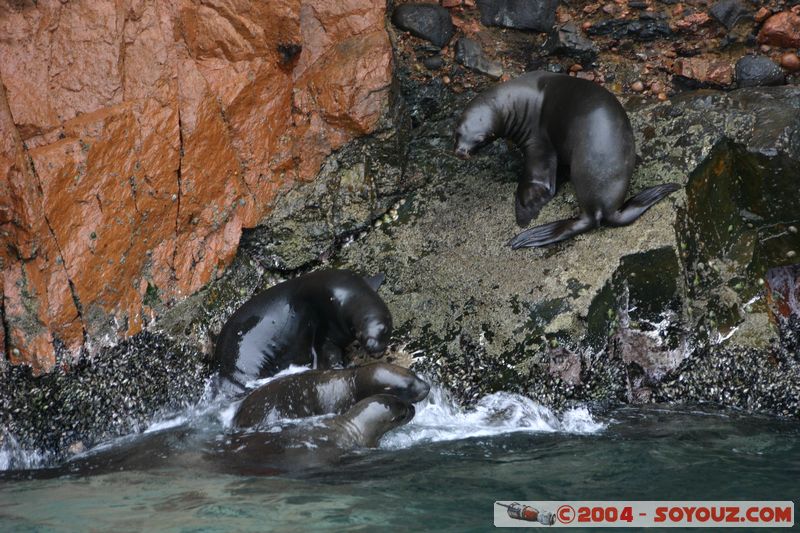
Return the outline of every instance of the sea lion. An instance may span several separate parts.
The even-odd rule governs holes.
[[[569,167],[569,173],[581,211],[581,216],[535,227],[520,233],[508,242],[513,249],[544,246],[568,239],[600,225],[623,226],[633,222],[655,203],[679,188],[679,184],[671,183],[648,188],[624,202],[635,163],[634,136],[625,110],[612,94],[594,82],[564,75],[545,72],[532,72],[493,87],[477,96],[468,104],[460,118],[455,134],[455,154],[465,159],[478,148],[498,138],[510,138],[524,153],[524,170],[518,181],[515,199],[516,222],[522,227],[526,226],[555,194],[558,167]]]
[[[341,366],[343,349],[357,338],[370,355],[385,352],[392,330],[392,318],[387,306],[376,292],[385,277],[381,274],[366,279],[351,271],[330,269],[309,273],[278,284],[252,298],[235,311],[223,326],[215,346],[214,360],[222,378],[241,388],[248,381],[273,375],[292,364],[326,368]]]
[[[392,364],[379,362],[353,368],[333,370],[312,370],[280,377],[252,391],[239,406],[233,420],[235,427],[254,427],[279,418],[298,418],[343,412],[364,398],[378,394],[390,394],[410,403],[419,402],[427,396],[430,386],[408,369]]]
[[[319,421],[312,425],[305,423],[270,431],[233,433],[229,438],[217,443],[212,460],[217,467],[227,471],[246,474],[273,474],[279,471],[306,469],[334,462],[347,452],[357,448],[377,448],[380,439],[385,433],[410,421],[415,413],[414,406],[395,396],[380,393],[361,400],[343,414]]]

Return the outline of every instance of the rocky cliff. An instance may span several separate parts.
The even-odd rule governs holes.
[[[550,34],[484,26],[479,6],[506,2],[443,1],[416,14],[433,41],[385,24],[383,1],[330,2],[134,4],[101,17],[89,4],[17,3],[0,8],[2,162],[3,283],[7,357],[25,363],[0,369],[0,442],[63,453],[136,429],[159,415],[198,401],[209,373],[206,355],[223,322],[247,298],[285,278],[326,264],[388,275],[382,293],[394,316],[396,354],[450,387],[463,402],[494,390],[520,391],[542,403],[699,402],[797,416],[800,411],[799,197],[800,103],[795,51],[781,47],[768,21],[788,18],[786,1],[734,19],[731,29],[706,15],[707,1],[550,3],[560,30]],[[513,147],[498,141],[466,163],[452,156],[452,125],[468,100],[489,85],[500,70],[505,78],[534,68],[567,73],[605,85],[624,101],[636,134],[638,162],[630,193],[667,181],[684,186],[628,228],[602,228],[546,249],[513,252],[504,244],[514,233],[512,195],[521,160]],[[732,90],[735,59],[756,46],[770,64],[756,85],[770,84],[780,58],[781,80],[796,86]],[[578,209],[568,183],[533,224],[569,217]],[[131,335],[154,317],[146,330],[110,347],[59,360],[87,341],[95,346]],[[698,78],[721,53],[726,84]],[[674,73],[675,63],[691,61],[690,69]]]
[[[65,366],[82,346],[94,347],[138,333],[153,317],[156,309],[183,299],[222,273],[234,257],[243,228],[255,226],[273,207],[282,190],[315,177],[325,157],[354,137],[372,131],[387,103],[391,78],[391,48],[384,24],[384,0],[259,2],[250,0],[77,2],[45,1],[3,1],[0,8],[0,207],[3,327],[0,331],[0,360],[30,364],[37,373],[52,370],[60,347]]]

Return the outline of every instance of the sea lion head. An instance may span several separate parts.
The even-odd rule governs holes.
[[[418,402],[424,399],[429,392],[430,386],[413,372],[408,369],[392,364],[379,362],[359,367],[355,369],[357,397],[366,397],[378,394],[389,394],[397,397],[407,402]]]
[[[364,399],[358,402],[342,416],[346,422],[342,425],[358,445],[369,447],[376,447],[381,437],[387,432],[407,423],[413,418],[415,411],[413,405],[395,396],[384,394],[379,394]]]
[[[357,337],[361,345],[369,354],[374,355],[383,353],[387,348],[392,331],[392,320],[387,308],[386,313],[374,312],[365,315],[360,321],[357,330]]]
[[[392,333],[392,319],[390,311],[376,291],[384,280],[384,274],[379,274],[374,276],[361,278],[359,283],[353,285],[348,289],[346,297],[340,297],[345,303],[342,310],[342,315],[353,338],[357,339],[363,348],[371,355],[381,354],[386,350]]]
[[[462,114],[455,130],[455,153],[459,158],[467,159],[479,148],[491,142],[495,139],[496,124],[495,113],[486,103],[479,99],[474,99],[466,108]]]

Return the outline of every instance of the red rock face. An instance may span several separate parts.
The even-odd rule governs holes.
[[[150,297],[171,303],[198,290],[226,267],[235,254],[242,228],[253,226],[271,209],[278,188],[293,181],[313,179],[326,156],[354,137],[372,131],[387,101],[391,74],[391,49],[384,27],[384,0],[292,0],[274,3],[252,0],[78,2],[41,1],[4,3],[0,8],[0,141],[0,214],[3,304],[7,338],[1,340],[13,364],[28,363],[39,373],[55,365],[53,341],[57,339],[73,352],[86,342],[135,334],[151,319]]]

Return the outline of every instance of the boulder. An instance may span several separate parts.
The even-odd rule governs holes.
[[[475,40],[465,37],[461,37],[456,44],[455,53],[455,60],[459,63],[477,72],[488,75],[494,78],[499,78],[503,73],[503,69],[501,64],[488,58],[485,54],[480,44]]]
[[[408,31],[415,36],[429,41],[440,48],[444,47],[448,43],[455,31],[449,11],[437,4],[403,4],[396,7],[392,14],[392,23],[402,30]]]
[[[737,61],[735,68],[735,76],[738,87],[747,87],[766,86],[783,85],[785,82],[785,76],[783,71],[780,66],[767,57],[763,56],[746,55]]]
[[[765,21],[758,34],[757,39],[759,43],[775,46],[789,48],[796,48],[800,47],[800,15],[794,13],[790,11],[785,11],[776,14],[770,17]]]
[[[558,4],[557,0],[545,0],[533,2],[526,0],[477,0],[477,4],[480,11],[482,24],[489,26],[498,26],[526,30],[532,30],[542,32],[550,32],[555,22],[555,17]]]
[[[554,31],[550,33],[543,47],[543,51],[547,54],[560,54],[576,58],[585,61],[589,61],[596,57],[598,52],[597,48],[591,40],[584,36],[579,28],[574,23],[570,22],[559,26]]]
[[[752,18],[752,16],[747,8],[741,0],[717,0],[711,7],[708,13],[729,30],[733,28],[739,20],[748,16]]]

